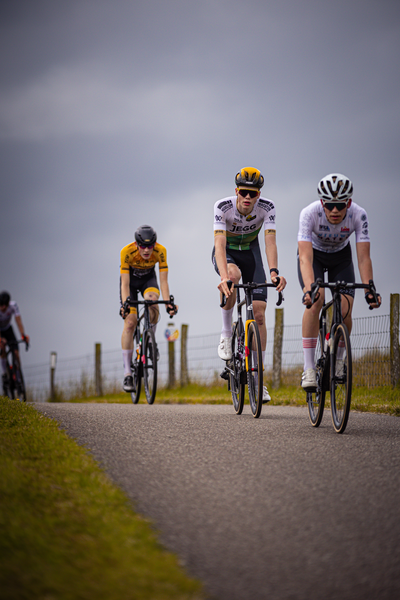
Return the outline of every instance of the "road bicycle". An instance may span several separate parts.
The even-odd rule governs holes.
[[[226,364],[225,370],[220,376],[228,380],[228,388],[231,392],[233,404],[236,414],[240,415],[243,411],[246,383],[248,387],[249,401],[252,414],[256,419],[261,415],[263,396],[263,367],[260,335],[257,323],[254,319],[253,306],[253,291],[258,288],[267,287],[276,287],[280,281],[278,277],[276,283],[261,283],[234,284],[231,282],[227,282],[230,289],[233,284],[237,291],[236,299],[237,319],[232,328],[232,357]],[[280,291],[276,305],[282,305],[283,297]],[[246,304],[246,319],[243,324],[242,309]],[[244,289],[245,298],[241,301],[239,289]],[[223,293],[221,307],[226,304],[226,297]]]
[[[134,404],[138,403],[140,396],[143,377],[145,394],[148,404],[153,404],[155,399],[157,388],[157,362],[159,358],[159,354],[154,332],[151,326],[150,319],[150,306],[162,304],[166,305],[170,304],[174,307],[174,311],[170,311],[170,316],[177,313],[177,309],[174,303],[174,298],[171,294],[169,301],[159,300],[154,300],[133,301],[128,298],[125,303],[126,307],[136,306],[138,310],[138,320],[136,328],[133,335],[134,345],[134,349],[132,357],[131,368],[135,391],[131,393],[131,397]],[[139,317],[139,305],[143,306],[141,313]]]
[[[319,288],[329,288],[332,292],[332,301],[323,304],[319,318],[319,331],[315,355],[315,361],[317,385],[315,391],[307,391],[307,402],[310,421],[314,427],[318,427],[322,420],[324,410],[326,393],[330,392],[331,415],[334,429],[338,433],[343,433],[346,428],[350,411],[352,388],[352,359],[350,337],[342,315],[342,297],[349,289],[368,289],[373,298],[366,300],[371,304],[378,301],[376,289],[372,280],[367,284],[336,282],[325,283],[321,279],[317,279],[311,286],[311,298],[312,304],[318,297]],[[332,322],[328,332],[328,322],[327,311],[333,306]]]
[[[19,357],[17,353],[17,345],[24,342],[26,347],[26,351],[29,349],[29,344],[26,340],[22,339],[11,343],[5,342],[6,362],[6,371],[3,375],[3,394],[11,399],[18,399],[26,403],[26,392],[22,370]]]

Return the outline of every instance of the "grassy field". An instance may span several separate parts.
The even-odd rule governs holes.
[[[150,600],[199,600],[205,597],[200,583],[190,578],[179,564],[178,558],[164,549],[157,540],[157,535],[150,522],[137,515],[123,492],[114,486],[86,451],[59,430],[55,422],[43,416],[31,406],[0,397],[0,596],[2,600]]]
[[[231,404],[231,396],[227,389],[227,385],[222,382],[209,386],[193,384],[182,388],[178,387],[171,389],[158,389],[155,402],[167,404],[178,403]],[[382,413],[400,416],[400,389],[385,387],[370,388],[362,387],[354,387],[352,394],[352,410],[367,412]],[[271,405],[306,406],[305,393],[299,386],[283,386],[274,391],[268,386],[272,398]],[[70,400],[74,402],[100,402],[131,403],[131,398],[129,394],[123,392],[99,397],[77,398]],[[139,402],[146,402],[143,390]],[[329,394],[327,394],[327,407],[329,407]],[[246,391],[246,401],[248,401],[247,390]]]

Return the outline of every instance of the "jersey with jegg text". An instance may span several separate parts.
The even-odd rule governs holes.
[[[250,244],[256,240],[261,229],[268,230],[276,230],[276,225],[275,220],[276,216],[274,203],[268,199],[260,197],[256,202],[250,214],[246,215],[242,215],[237,208],[237,196],[232,196],[217,201],[214,206],[214,235],[221,231],[226,232],[227,244],[227,249],[242,250],[249,250]]]

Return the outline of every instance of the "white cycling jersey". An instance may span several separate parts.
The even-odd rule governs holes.
[[[19,308],[16,302],[11,300],[5,312],[0,311],[0,331],[4,331],[10,326],[11,320],[13,316],[20,316]]]
[[[314,249],[329,253],[337,252],[343,249],[349,242],[350,235],[355,231],[356,242],[370,242],[369,233],[368,217],[366,211],[354,202],[351,203],[342,222],[338,224],[333,224],[328,221],[320,201],[318,200],[305,207],[300,213],[298,237],[298,241],[307,241],[311,242]]]
[[[227,248],[238,250],[249,250],[250,244],[256,240],[263,225],[264,229],[275,230],[276,228],[275,220],[276,216],[274,203],[270,200],[260,197],[256,202],[250,214],[248,215],[241,215],[237,209],[237,196],[230,196],[217,201],[214,206],[214,232],[219,231],[225,231],[227,239]]]

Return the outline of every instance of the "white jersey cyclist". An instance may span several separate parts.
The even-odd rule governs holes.
[[[217,201],[214,206],[214,231],[222,230],[226,231],[227,245],[227,249],[238,250],[249,250],[252,242],[258,243],[258,234],[264,225],[264,230],[276,230],[275,220],[276,216],[274,203],[268,199],[260,197],[255,204],[250,214],[246,215],[242,215],[237,208],[237,200],[236,196],[230,196]]]
[[[10,325],[13,316],[20,316],[20,312],[18,306],[16,302],[11,299],[5,312],[0,311],[0,331],[4,331],[8,329]]]
[[[348,245],[351,234],[355,231],[356,242],[370,242],[369,233],[368,217],[366,211],[361,207],[353,202],[347,210],[343,221],[337,224],[333,224],[329,222],[320,201],[318,200],[305,207],[300,213],[298,237],[298,241],[312,242],[313,249],[328,253],[338,252]]]

